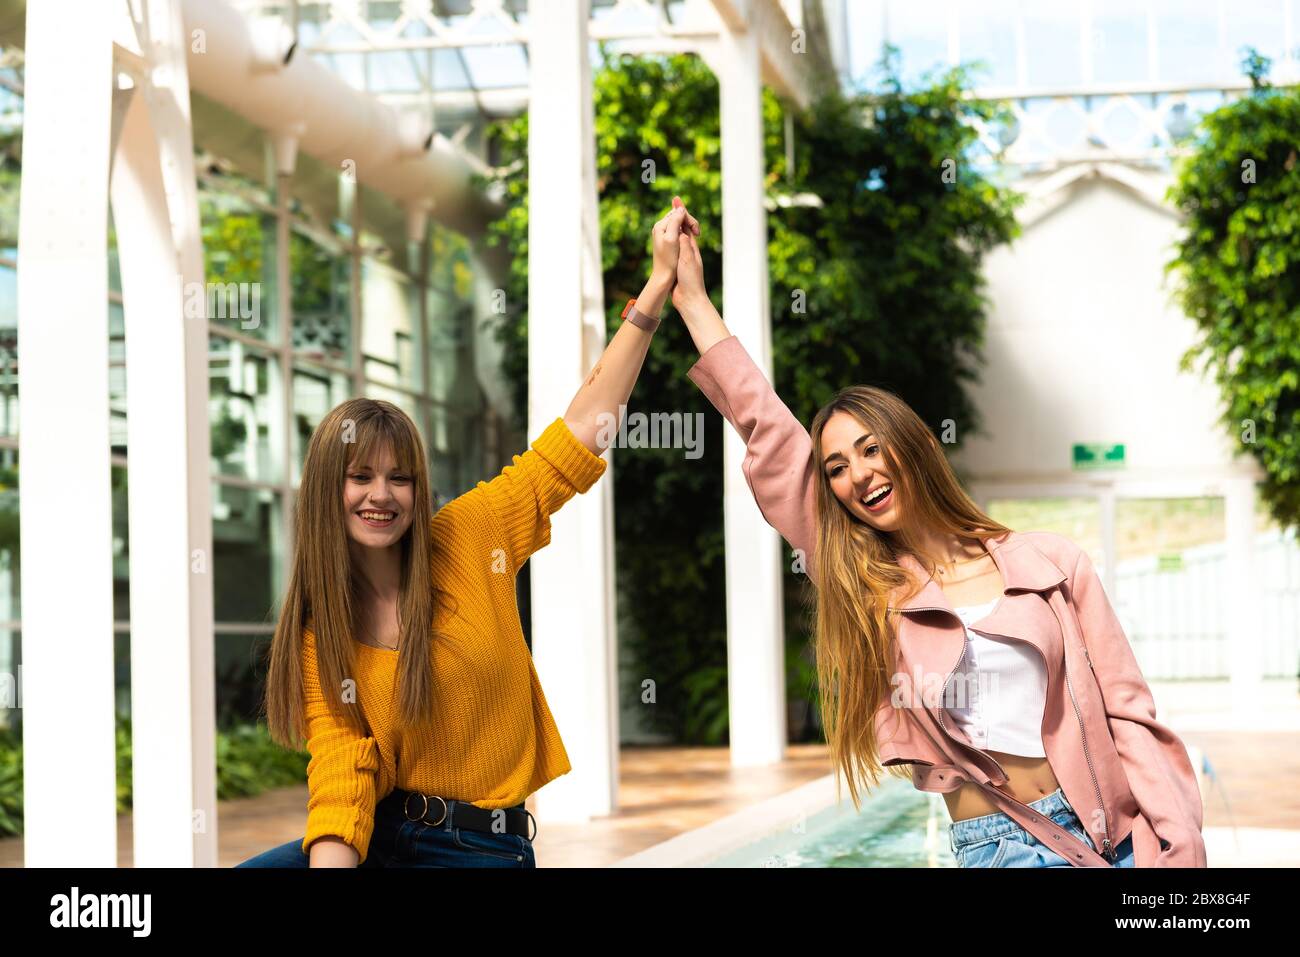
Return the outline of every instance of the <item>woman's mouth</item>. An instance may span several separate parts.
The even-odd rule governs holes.
[[[382,528],[390,526],[396,520],[396,513],[389,511],[366,510],[357,513],[364,523],[373,527]]]
[[[863,505],[871,512],[883,511],[892,499],[892,483],[884,483],[860,499]]]

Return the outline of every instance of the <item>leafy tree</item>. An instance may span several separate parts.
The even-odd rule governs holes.
[[[1265,79],[1268,61],[1251,50],[1242,65],[1252,81],[1252,93],[1204,116],[1193,152],[1179,163],[1169,197],[1185,216],[1185,229],[1175,256],[1164,267],[1181,278],[1175,295],[1183,311],[1196,324],[1199,339],[1182,356],[1180,366],[1185,372],[1203,359],[1203,372],[1212,369],[1226,409],[1221,419],[1239,450],[1255,457],[1265,475],[1258,492],[1278,523],[1287,527],[1300,523],[1300,304],[1300,170],[1296,170],[1300,129],[1300,99],[1293,90],[1271,87]]]
[[[938,431],[951,418],[963,437],[977,422],[961,381],[976,377],[970,357],[983,338],[980,256],[1015,235],[1015,196],[989,183],[972,168],[975,117],[992,123],[1005,116],[996,107],[962,99],[966,69],[956,68],[919,91],[903,92],[893,52],[884,60],[885,84],[878,94],[846,98],[834,93],[794,118],[794,165],[785,168],[785,106],[765,90],[763,107],[768,194],[815,194],[820,206],[780,205],[768,216],[774,370],[777,389],[804,424],[840,387],[874,383],[897,391]],[[654,679],[657,691],[652,724],[681,742],[721,742],[726,728],[726,659],[722,509],[722,429],[725,424],[685,375],[698,356],[682,323],[666,313],[633,395],[629,408],[705,414],[705,455],[688,461],[679,449],[618,450],[616,470],[616,554],[622,649],[631,660],[622,693],[639,701],[642,679]],[[594,79],[595,131],[605,296],[610,334],[627,299],[638,293],[648,273],[650,228],[679,194],[702,224],[701,244],[707,284],[721,306],[721,177],[718,85],[706,66],[694,57],[645,58],[623,55],[607,58]],[[527,116],[497,125],[492,134],[503,167],[508,212],[493,225],[491,241],[512,250],[509,302],[523,304],[499,325],[505,375],[514,383],[517,410],[527,409]],[[799,576],[786,572],[787,697],[811,716],[815,692]]]

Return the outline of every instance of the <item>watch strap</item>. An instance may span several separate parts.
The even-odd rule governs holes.
[[[649,316],[637,309],[635,305],[636,299],[629,299],[621,314],[621,317],[642,329],[653,334],[660,324],[661,319]]]

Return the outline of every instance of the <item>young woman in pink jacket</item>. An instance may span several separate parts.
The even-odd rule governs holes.
[[[833,763],[848,783],[856,807],[859,786],[876,786],[881,769],[910,778],[917,789],[943,793],[952,820],[950,846],[960,867],[1206,866],[1199,784],[1181,740],[1156,719],[1152,695],[1087,553],[1065,537],[1047,532],[1016,532],[987,517],[961,488],[928,425],[898,395],[874,386],[847,387],[817,413],[809,432],[802,427],[713,307],[704,288],[701,256],[693,235],[682,235],[673,301],[702,356],[688,374],[747,443],[743,471],[765,519],[791,544],[793,569],[806,572],[816,591],[816,652],[822,715]]]

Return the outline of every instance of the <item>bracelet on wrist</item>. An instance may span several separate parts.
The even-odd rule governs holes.
[[[659,318],[647,315],[635,307],[636,299],[629,299],[620,316],[642,329],[652,334],[656,331],[661,321]]]

